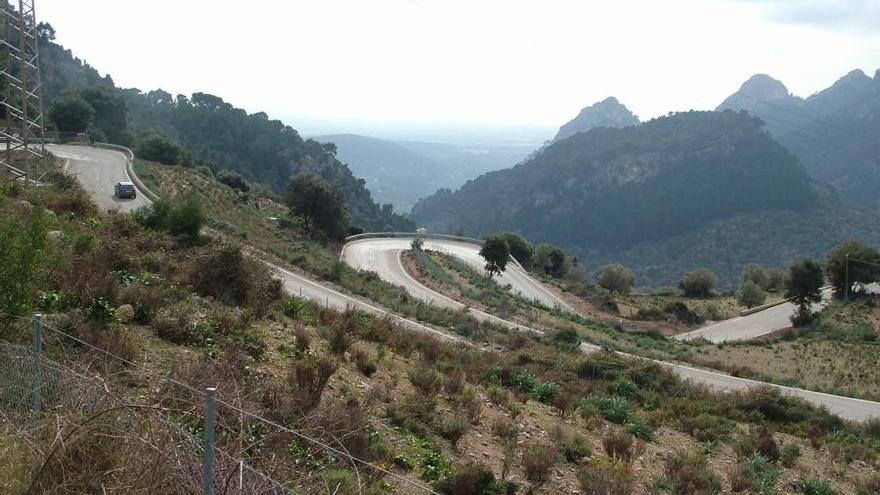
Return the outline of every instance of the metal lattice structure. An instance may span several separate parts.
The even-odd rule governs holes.
[[[17,175],[24,176],[26,184],[30,179],[30,164],[44,156],[42,91],[39,65],[39,38],[35,16],[34,0],[18,0],[18,9],[8,0],[3,0],[0,30],[0,92],[0,116],[2,123],[0,138],[5,144],[5,153],[0,153],[0,163]],[[13,156],[18,156],[24,167],[14,167]]]

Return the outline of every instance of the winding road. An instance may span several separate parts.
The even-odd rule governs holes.
[[[103,208],[127,211],[149,204],[149,200],[141,193],[136,201],[124,202],[112,198],[112,187],[118,181],[128,179],[125,155],[115,151],[77,146],[50,146],[49,151],[66,161],[68,171],[76,175],[86,189]],[[660,362],[683,378],[724,391],[743,390],[759,386],[774,386],[786,394],[799,397],[850,420],[861,421],[880,416],[880,403],[763,383],[674,363]],[[440,304],[461,304],[423,286],[403,272],[399,259],[400,253],[410,245],[412,238],[379,239],[358,240],[345,246],[341,257],[356,267],[375,271],[385,279],[401,285],[415,297],[425,297]],[[433,334],[443,339],[460,340],[455,336],[412,320],[400,317],[373,304],[345,294],[326,285],[267,262],[281,280],[288,292],[340,309],[350,306],[378,315],[391,318],[404,327],[413,330]],[[517,267],[511,267],[502,280],[525,296],[553,305],[554,296]],[[458,257],[472,265],[478,258],[479,247],[475,244],[440,241],[436,245],[432,241],[424,243],[427,248],[436,247]],[[583,345],[585,352],[598,350],[597,346]],[[514,323],[504,322],[509,326],[521,328]],[[491,315],[485,315],[495,320],[505,321]]]

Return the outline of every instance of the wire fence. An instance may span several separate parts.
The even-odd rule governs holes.
[[[0,415],[9,432],[32,433],[34,429],[52,427],[55,440],[46,444],[36,462],[40,464],[31,483],[37,494],[42,483],[57,483],[62,452],[75,442],[63,437],[68,434],[83,443],[109,437],[125,440],[114,453],[118,462],[131,458],[124,466],[126,476],[137,478],[154,493],[250,494],[337,493],[343,485],[359,493],[380,478],[393,483],[407,493],[436,493],[431,487],[388,470],[364,458],[370,433],[354,412],[341,405],[334,409],[298,416],[293,424],[288,416],[251,409],[256,400],[275,400],[284,410],[285,396],[255,398],[246,387],[228,386],[229,394],[215,397],[202,386],[190,384],[174,375],[155,372],[34,316],[34,337],[32,346],[0,341]],[[48,412],[67,418],[66,429],[45,420]],[[211,370],[205,369],[206,379],[210,380]],[[32,319],[14,316],[21,322]]]

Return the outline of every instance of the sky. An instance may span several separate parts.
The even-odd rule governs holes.
[[[871,75],[880,67],[880,0],[573,0],[246,0],[37,0],[37,20],[50,22],[57,30],[57,40],[122,87],[161,88],[172,93],[208,92],[251,112],[265,111],[272,117],[322,132],[345,132],[362,127],[433,128],[479,126],[530,129],[555,128],[574,117],[580,108],[613,95],[643,119],[690,109],[712,109],[754,73],[767,73],[783,81],[791,92],[805,97],[826,87],[856,67]]]

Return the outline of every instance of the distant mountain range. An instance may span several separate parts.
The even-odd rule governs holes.
[[[684,271],[706,265],[723,277],[753,261],[772,266],[784,266],[805,255],[820,256],[837,242],[852,236],[880,242],[880,227],[876,213],[842,205],[833,189],[814,182],[795,157],[764,130],[763,122],[743,112],[686,112],[623,128],[597,127],[552,142],[527,161],[511,169],[487,173],[456,191],[442,191],[415,204],[410,218],[433,231],[450,232],[461,229],[476,237],[500,230],[515,230],[535,242],[551,242],[565,247],[577,254],[588,269],[615,260],[629,264],[644,285],[672,285]]]
[[[429,195],[440,189],[457,188],[466,182],[486,172],[510,167],[526,158],[535,148],[526,144],[473,144],[467,145],[414,141],[395,141],[375,138],[354,134],[333,134],[313,137],[317,141],[336,144],[337,158],[347,164],[355,175],[364,179],[371,194],[379,203],[392,203],[396,211],[407,212],[418,199]]]
[[[765,121],[767,130],[788,149],[798,157],[810,175],[817,180],[831,184],[846,202],[880,208],[880,70],[871,78],[860,70],[854,70],[834,83],[831,87],[805,98],[792,95],[782,82],[763,74],[755,75],[745,82],[739,90],[719,105],[718,110],[745,110]]]

